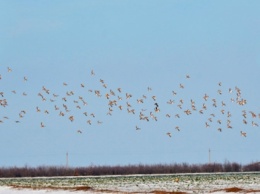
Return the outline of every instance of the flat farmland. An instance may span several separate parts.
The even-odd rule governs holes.
[[[0,178],[0,186],[3,188],[11,188],[18,193],[26,190],[28,193],[28,189],[33,192],[39,191],[49,193],[53,192],[58,193],[63,192],[74,193],[223,193],[227,192],[254,193],[260,193],[260,172],[253,172],[249,173],[215,173],[183,174],[164,174],[152,175],[104,176],[90,176],[68,177],[45,177],[23,178]]]

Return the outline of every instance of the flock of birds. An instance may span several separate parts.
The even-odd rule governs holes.
[[[218,126],[217,129],[220,133],[225,128],[232,129],[232,112],[226,108],[228,103],[232,103],[240,106],[244,106],[247,104],[247,100],[242,97],[242,92],[238,87],[232,88],[228,88],[228,92],[223,90],[221,81],[218,85],[217,95],[220,96],[225,92],[231,95],[229,102],[220,101],[211,97],[206,93],[201,96],[202,104],[198,105],[193,98],[189,103],[185,103],[183,98],[177,98],[177,91],[171,91],[171,99],[167,100],[163,106],[159,103],[156,95],[153,95],[151,87],[147,87],[146,93],[139,98],[128,92],[124,92],[123,88],[110,89],[104,80],[98,78],[100,89],[91,89],[86,87],[84,83],[80,83],[79,86],[85,92],[100,99],[104,99],[106,104],[106,116],[112,116],[115,110],[121,111],[125,111],[129,114],[137,116],[139,121],[148,122],[155,122],[159,121],[159,115],[168,118],[180,119],[183,115],[188,116],[194,114],[203,115],[207,114],[207,118],[204,122],[205,128],[210,128],[213,122],[216,122]],[[99,125],[103,124],[103,121],[97,119],[96,113],[88,111],[89,102],[87,97],[78,95],[77,92],[68,89],[65,94],[57,94],[52,92],[47,86],[42,86],[41,90],[36,94],[42,104],[34,107],[36,115],[43,113],[48,116],[53,109],[56,115],[65,119],[72,123],[74,122],[78,114],[73,114],[73,111],[78,111],[85,119],[87,125],[93,125],[95,121]],[[241,115],[242,120],[241,124],[248,125],[250,124],[254,127],[258,127],[257,118],[260,118],[260,113],[258,114],[252,111],[242,110]],[[0,91],[0,106],[3,110],[9,106],[9,99],[6,98],[6,93],[12,93],[12,95],[17,95],[16,89],[9,91]],[[14,123],[21,123],[28,111],[23,109],[18,111],[18,119],[14,119]],[[176,113],[168,112],[161,110],[166,105],[173,106]],[[8,115],[2,115],[0,119],[0,125],[11,119]],[[53,108],[51,111],[44,106],[44,103],[51,103]],[[39,125],[42,129],[48,125],[42,120]],[[182,129],[178,124],[174,128],[178,133]],[[69,84],[67,82],[63,82],[61,87],[68,88]],[[181,90],[185,89],[184,84],[179,83],[179,89]],[[90,70],[90,76],[96,77],[94,70]],[[240,132],[241,136],[246,137],[247,133],[241,130]],[[149,100],[151,102],[148,107],[142,106]],[[168,131],[166,135],[172,138],[172,131]],[[6,73],[12,73],[12,68],[8,67]],[[135,125],[135,130],[141,130],[141,126]],[[83,129],[76,129],[79,134],[83,133]],[[24,76],[23,81],[28,83],[28,78]],[[0,85],[4,75],[0,74]],[[191,79],[190,75],[186,75],[184,79]],[[24,92],[21,94],[26,97],[28,93]],[[221,118],[216,115],[222,115]]]

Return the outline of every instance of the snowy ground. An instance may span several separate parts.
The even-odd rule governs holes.
[[[31,189],[19,189],[10,187],[2,186],[0,188],[0,194],[32,194],[70,194],[74,193],[79,194],[87,194],[94,193],[91,191],[75,191],[61,190],[42,189],[35,190]]]
[[[71,193],[79,194],[83,194],[100,193],[121,193],[120,191],[118,192],[109,192],[99,191],[101,192],[95,191],[75,191],[59,190],[41,189],[40,190],[24,189],[16,189],[9,187],[2,186],[1,188],[0,186],[0,193],[3,194],[29,194],[27,193],[34,194],[73,194]],[[227,193],[223,191],[219,191],[217,192],[212,193],[215,194],[222,194]],[[234,194],[234,192],[228,192],[231,194],[233,193]],[[121,192],[124,193],[126,192]]]
[[[78,194],[99,193],[158,193],[158,191],[167,193],[171,192],[196,193],[212,193],[216,194],[227,193],[260,193],[260,173],[222,173],[220,174],[184,174],[162,175],[142,175],[120,176],[109,176],[87,177],[56,177],[34,178],[4,178],[0,179],[0,194],[4,193],[11,194],[23,194],[27,193],[36,194],[69,194],[74,193]]]

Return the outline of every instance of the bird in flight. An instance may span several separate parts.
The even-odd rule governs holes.
[[[74,120],[74,116],[70,116],[69,119],[72,123]]]
[[[91,70],[91,75],[94,76],[95,74],[94,70]]]
[[[12,72],[12,69],[9,67],[7,67],[7,71],[10,72]]]
[[[163,104],[159,107],[160,99],[163,95],[151,94],[152,90],[152,86],[147,87],[140,93],[141,97],[134,102],[132,97],[136,94],[127,92],[121,93],[126,90],[117,86],[113,88],[107,85],[103,79],[99,79],[97,88],[88,89],[88,84],[84,85],[85,81],[81,81],[77,84],[80,90],[76,91],[77,87],[75,87],[75,91],[65,91],[61,94],[55,93],[59,91],[57,90],[53,93],[45,86],[40,87],[40,91],[38,95],[42,104],[37,104],[36,107],[37,116],[46,115],[44,116],[52,115],[57,116],[62,119],[62,116],[65,120],[69,119],[74,124],[74,116],[81,115],[79,117],[84,118],[88,117],[86,120],[88,124],[102,124],[99,117],[100,113],[95,114],[90,112],[91,108],[92,96],[83,96],[86,87],[86,93],[91,92],[96,99],[95,95],[105,102],[104,107],[108,108],[109,112],[105,115],[113,116],[118,114],[118,109],[122,115],[126,112],[130,113],[135,116],[138,120],[149,122],[157,121],[159,123],[167,118],[167,122],[171,122],[172,119],[179,122],[189,114],[191,118],[198,113],[201,117],[205,117],[205,121],[202,122],[206,128],[212,128],[216,122],[217,126],[216,129],[221,132],[225,127],[232,129],[231,122],[233,117],[237,118],[236,113],[232,111],[229,103],[222,98],[226,97],[226,93],[231,96],[226,99],[232,99],[233,105],[240,105],[246,108],[247,100],[242,97],[241,90],[237,87],[235,87],[234,91],[230,88],[222,88],[222,82],[217,82],[217,88],[215,94],[202,92],[201,97],[199,97],[202,101],[189,97],[191,104],[186,104],[187,98],[184,96],[180,96],[183,92],[177,93],[171,89],[170,98],[167,97]],[[247,127],[258,127],[258,123],[255,119],[260,118],[260,113],[253,112],[253,110],[243,110],[240,121],[243,125],[248,123]],[[10,91],[14,94],[11,95],[14,99],[15,90],[5,91],[0,90],[0,105],[4,107],[8,106],[10,104],[8,99],[2,99],[7,97]],[[24,117],[30,114],[20,111],[19,116],[21,120],[25,121]],[[68,79],[63,81],[67,82],[60,82],[61,87],[64,89],[70,87],[62,87],[65,86],[71,86],[67,84]],[[179,82],[177,86],[180,90],[185,91],[186,89],[183,84]],[[22,92],[22,96],[26,96],[24,100],[32,95],[26,92]],[[224,117],[227,117],[227,124],[223,128]],[[28,81],[27,76],[21,76],[24,82]],[[95,74],[94,70],[92,69],[89,76],[94,76]],[[9,120],[5,118],[0,121],[4,124]],[[240,130],[241,136],[246,137],[246,133]],[[183,76],[184,80],[190,79],[190,75],[186,74],[186,78]],[[175,126],[176,131],[181,131],[178,126],[177,122]],[[48,106],[53,102],[55,103],[50,110]],[[172,138],[172,133],[166,131],[168,136]],[[12,72],[11,68],[7,66],[7,72]],[[4,74],[0,74],[0,79],[4,80]],[[171,105],[171,110],[167,109],[166,104]],[[71,112],[71,115],[64,117],[67,112]],[[136,130],[141,130],[140,127],[134,125]],[[45,125],[42,121],[39,126],[45,127]],[[52,110],[57,111],[56,114],[52,114]],[[79,133],[82,133],[82,130],[75,130]],[[74,101],[73,107],[70,106]],[[200,109],[196,110],[200,105]],[[144,90],[148,93],[143,93]],[[80,120],[77,116],[77,121]],[[171,100],[166,101],[167,98]],[[138,112],[141,114],[134,114]],[[87,120],[90,118],[94,120]],[[83,99],[89,99],[86,101]],[[210,104],[211,100],[213,104]],[[19,93],[17,89],[17,94]]]
[[[246,135],[246,132],[240,131],[241,135],[242,136],[246,137],[247,133]]]
[[[41,126],[42,128],[45,127],[44,123],[42,122],[41,121]]]

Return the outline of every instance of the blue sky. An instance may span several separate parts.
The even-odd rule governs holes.
[[[208,150],[211,149],[211,161],[216,162],[234,161],[240,163],[259,161],[260,153],[258,149],[259,145],[260,129],[251,125],[252,121],[260,124],[258,114],[260,113],[259,100],[260,94],[258,89],[260,66],[260,26],[259,1],[242,1],[238,0],[222,1],[115,1],[28,1],[0,1],[0,75],[0,92],[4,92],[2,99],[7,99],[8,106],[0,108],[0,137],[0,166],[13,166],[66,165],[66,152],[69,152],[69,166],[175,163],[185,162],[190,163],[208,163]],[[247,104],[241,106],[229,99],[236,98],[236,86],[240,89],[242,98],[247,100]],[[112,107],[112,116],[107,115],[109,109],[106,93],[110,94],[110,100],[117,100],[117,104]],[[196,108],[191,115],[186,115],[184,111],[191,108],[191,98],[195,103]],[[149,118],[149,122],[138,119],[142,109],[147,109],[142,113]],[[248,124],[243,123],[242,110],[246,111]],[[127,112],[127,101],[132,105],[128,109],[135,109],[135,114]],[[155,113],[155,102],[159,104],[160,112]],[[158,121],[154,121],[150,116],[150,112],[158,117]],[[89,105],[84,106],[78,96],[82,97]],[[200,114],[204,102],[207,106],[207,110]],[[228,118],[231,122],[232,130],[226,127]],[[240,130],[247,133],[247,138],[240,136]],[[102,96],[98,97],[93,93],[98,89]],[[213,107],[212,99],[216,99],[218,107]],[[184,100],[182,110],[178,106],[180,100]],[[18,117],[22,110],[26,111],[23,118]],[[107,84],[107,88],[102,87],[101,78]],[[258,118],[252,118],[250,111],[256,113]],[[132,94],[132,98],[126,100],[126,93]],[[208,102],[202,98],[205,94],[209,95]],[[145,101],[142,105],[136,102],[141,98]],[[170,99],[176,102],[172,105],[166,104]],[[42,94],[47,101],[42,101],[38,93]],[[65,117],[59,116],[59,111],[64,111]],[[67,105],[70,112],[64,110],[63,104]],[[43,86],[49,90],[49,94],[42,90]],[[68,116],[74,116],[75,120],[71,122]],[[23,79],[24,75],[29,79],[26,83]],[[7,72],[7,67],[12,68],[12,72]],[[72,90],[74,95],[65,95]],[[209,128],[204,127],[206,122],[210,124]],[[41,121],[47,126],[41,128]],[[179,133],[174,127],[180,126]],[[119,105],[123,105],[123,110],[119,110]],[[228,111],[233,115],[227,118]],[[178,92],[175,97],[171,91]],[[173,137],[166,136],[169,131]],[[37,113],[36,106],[42,111]],[[91,120],[92,124],[88,125],[87,120]],[[180,88],[180,84],[184,84],[184,89]],[[122,87],[122,93],[116,90]],[[227,106],[221,106],[222,100]],[[91,70],[96,74],[91,77]],[[229,87],[234,91],[229,94]],[[156,102],[151,98],[156,95]],[[89,112],[87,117],[82,112]],[[117,94],[111,95],[110,90]],[[46,109],[50,114],[43,113]],[[222,90],[221,96],[217,90]],[[55,104],[60,110],[55,110]],[[89,115],[95,113],[95,118]],[[165,114],[171,114],[170,119]],[[181,118],[175,118],[176,113]],[[221,125],[216,120],[222,120]],[[136,131],[136,126],[142,129]],[[69,84],[64,87],[63,82]],[[118,96],[123,98],[120,102]],[[191,78],[186,78],[187,73]],[[62,101],[65,96],[67,101]],[[84,84],[84,88],[79,85]]]

